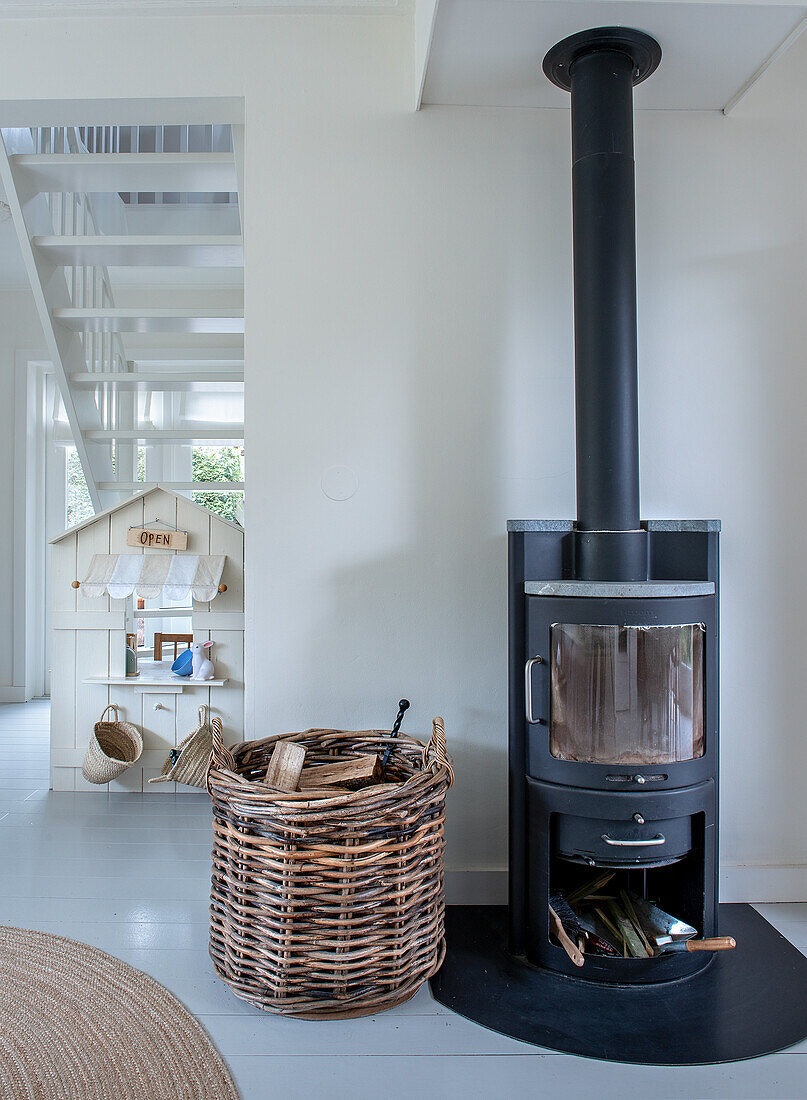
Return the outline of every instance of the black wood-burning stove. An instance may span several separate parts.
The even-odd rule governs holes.
[[[510,523],[510,950],[538,964],[592,980],[655,982],[688,974],[710,962],[709,954],[677,953],[648,959],[589,957],[581,974],[549,934],[549,894],[566,893],[591,875],[592,867],[616,870],[610,889],[620,886],[657,902],[707,937],[716,934],[717,874],[718,600],[717,596],[717,523],[650,523],[640,529],[648,545],[648,564],[640,581],[588,580],[576,565],[575,544],[579,534],[573,523]]]
[[[540,965],[571,974],[577,969],[549,934],[549,895],[571,890],[598,866],[616,871],[612,885],[652,898],[707,937],[716,933],[717,876],[718,606],[718,522],[640,522],[632,88],[656,69],[662,52],[654,39],[630,28],[601,28],[573,36],[554,47],[544,59],[544,73],[572,96],[577,522],[516,522],[509,524],[510,710],[510,930],[512,951]],[[586,979],[638,983],[678,978],[708,964],[707,954],[683,952],[642,959],[588,957]]]
[[[600,28],[579,33],[553,47],[544,60],[544,74],[572,95],[577,519],[509,523],[509,697],[510,891],[508,916],[497,906],[448,906],[447,956],[431,987],[439,1000],[460,1013],[514,1037],[568,1052],[642,1063],[693,1064],[751,1057],[797,1042],[807,1034],[807,961],[747,905],[722,907],[738,949],[717,955],[685,950],[623,957],[587,951],[582,969],[574,964],[550,931],[549,901],[592,892],[592,882],[614,872],[607,888],[632,906],[648,899],[707,938],[718,932],[718,521],[640,521],[639,484],[632,87],[654,72],[662,51],[647,34],[624,28]]]

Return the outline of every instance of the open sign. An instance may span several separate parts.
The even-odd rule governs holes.
[[[188,533],[184,531],[167,531],[163,529],[147,527],[131,527],[127,535],[127,546],[133,546],[145,548],[173,550],[186,550],[188,541]]]

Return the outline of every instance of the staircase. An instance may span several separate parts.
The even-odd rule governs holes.
[[[72,437],[95,510],[111,506],[143,484],[137,480],[138,447],[241,444],[243,440],[243,253],[239,199],[239,167],[229,126],[108,126],[1,130],[0,135],[0,172]],[[183,414],[193,395],[209,395],[208,408],[240,401],[239,420],[191,420]],[[211,485],[190,480],[170,483],[178,490],[203,490]],[[202,269],[227,269],[224,292],[210,287],[217,273]],[[149,415],[154,394],[162,395],[158,426]],[[116,288],[125,288],[126,304],[116,301]],[[163,279],[148,279],[154,269],[163,269]],[[227,489],[242,488],[242,482],[228,482]]]

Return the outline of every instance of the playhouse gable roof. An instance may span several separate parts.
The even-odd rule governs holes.
[[[58,543],[67,537],[71,536],[98,521],[108,517],[138,500],[145,499],[155,493],[160,492],[193,507],[219,522],[243,534],[243,528],[238,524],[221,516],[189,498],[183,496],[157,483],[144,491],[133,495],[124,499],[115,505],[103,511],[94,514],[83,521],[68,528],[60,534],[49,540],[50,545]]]

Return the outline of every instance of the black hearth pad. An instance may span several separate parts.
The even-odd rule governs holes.
[[[447,955],[440,972],[430,981],[433,994],[440,1003],[488,1028],[526,1042],[567,1053],[620,1062],[667,1065],[711,1064],[746,1059],[780,1050],[807,1038],[807,959],[748,904],[724,904],[719,909],[719,934],[735,936],[737,949],[717,954],[707,969],[685,980],[648,986],[614,986],[572,979],[526,964],[505,952],[507,911],[503,906],[448,906],[446,919]]]

